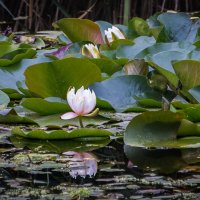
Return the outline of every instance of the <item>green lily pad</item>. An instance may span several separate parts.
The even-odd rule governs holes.
[[[184,60],[176,62],[173,65],[175,71],[182,84],[183,88],[183,89],[188,90],[195,87],[200,85],[200,61],[190,60]]]
[[[55,130],[51,131],[39,130],[25,131],[21,129],[18,127],[14,127],[11,132],[12,132],[13,135],[21,136],[21,137],[34,139],[51,140],[57,140],[81,138],[85,138],[90,140],[92,138],[95,140],[100,140],[103,138],[107,138],[112,135],[112,133],[106,130],[89,128],[83,128],[74,130],[70,132],[69,132],[62,130]]]
[[[98,25],[92,21],[87,19],[68,18],[65,18],[58,21],[53,24],[56,28],[59,27],[67,36],[72,42],[87,41],[88,41],[92,42],[96,44],[100,44],[104,43],[103,40],[100,29]]]
[[[13,143],[15,147],[20,148],[28,147],[30,149],[35,152],[42,151],[54,153],[60,153],[58,154],[68,151],[74,151],[78,152],[91,151],[96,149],[101,148],[105,146],[110,142],[109,138],[105,138],[101,140],[87,141],[68,140],[43,140],[33,139],[29,139],[22,137],[12,135],[10,138],[11,142]]]
[[[0,58],[0,67],[6,66],[16,63],[25,58],[32,58],[34,55],[35,57],[36,51],[32,49],[19,49],[14,51],[7,53],[9,54],[5,54],[1,57]]]
[[[16,109],[6,109],[1,111],[0,112],[0,123],[3,124],[1,123],[8,124],[35,124],[35,123],[31,118],[30,120],[27,116],[21,115],[21,116],[17,114],[18,113],[14,110]]]
[[[16,93],[21,93],[17,85],[17,82],[23,82],[25,79],[24,75],[24,71],[31,65],[38,63],[42,63],[51,61],[51,59],[49,58],[35,58],[33,59],[24,59],[21,61],[17,63],[4,67],[0,67],[0,87],[1,91],[2,89],[7,93],[9,93],[9,96],[15,92]],[[8,92],[8,90],[11,91],[13,92]]]
[[[71,110],[69,106],[66,101],[62,100],[58,98],[49,98],[45,99],[39,98],[25,98],[27,99],[23,99],[21,103],[22,106],[28,109],[38,113],[41,115],[50,115],[59,113],[63,113]]]
[[[0,110],[1,110],[5,109],[10,101],[10,99],[8,95],[2,91],[0,89]]]
[[[200,104],[200,86],[196,86],[192,88],[188,91]]]
[[[155,44],[156,41],[155,40],[153,37],[141,36],[134,40],[134,44],[132,45],[122,46],[117,49],[117,53],[116,54],[117,58],[128,58],[130,60],[134,60],[132,59],[138,58],[140,58],[136,56],[145,49]]]
[[[142,114],[135,117],[129,124],[126,129],[124,137],[124,141],[126,145],[128,145],[138,147],[162,147],[159,142],[171,140],[170,141],[176,140],[177,136],[177,132],[180,125],[182,119],[184,115],[180,113],[173,113],[169,111],[157,111],[153,112],[146,112]]]
[[[163,13],[159,15],[157,19],[165,28],[166,35],[168,36],[170,42],[171,41],[185,41],[194,42],[199,27],[199,23],[198,19],[194,24],[193,22],[188,14],[184,13]]]
[[[118,63],[111,59],[107,58],[102,58],[98,59],[98,58],[96,59],[89,59],[91,62],[95,64],[100,68],[101,72],[105,73],[109,75],[111,75],[116,72],[120,70],[122,67],[122,66],[118,64]]]
[[[146,99],[153,99],[159,101],[161,101],[162,97],[162,95],[158,92],[154,90],[148,85],[146,77],[137,75],[131,75],[129,76],[123,76],[111,78],[101,82],[93,84],[90,88],[93,89],[97,97],[102,100],[107,101],[116,111],[121,112],[122,112],[130,108],[137,107],[138,107],[137,101],[139,100]]]
[[[30,67],[25,71],[26,83],[27,86],[30,91],[42,97],[51,97],[51,96],[64,98],[65,100],[67,91],[70,86],[74,86],[77,89],[83,86],[87,87],[93,83],[101,80],[101,72],[99,68],[94,64],[87,59],[83,58],[77,59],[79,58],[65,58],[67,59],[57,60],[52,62],[46,63],[37,64]]]

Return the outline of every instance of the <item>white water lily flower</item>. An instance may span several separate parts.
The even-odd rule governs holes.
[[[124,34],[117,28],[118,27],[112,26],[112,28],[108,28],[108,30],[105,30],[105,37],[107,42],[110,43],[117,39],[125,39],[125,38]]]
[[[74,112],[68,112],[62,115],[61,118],[62,119],[71,119],[80,116],[88,116],[92,115],[93,111],[96,105],[96,96],[94,92],[95,91],[90,91],[90,89],[84,89],[83,85],[80,89],[79,88],[75,94],[75,88],[70,89],[68,93],[67,94],[67,100],[69,105],[73,111]],[[94,112],[95,112],[96,110]]]
[[[89,44],[85,44],[82,48],[82,55],[84,55],[88,57],[95,58],[100,58],[100,53],[98,49],[97,45]]]

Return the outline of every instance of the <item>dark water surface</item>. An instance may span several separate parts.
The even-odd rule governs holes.
[[[171,150],[170,151],[150,149],[133,148],[123,145],[123,140],[117,140],[109,142],[106,146],[99,148],[98,144],[80,143],[86,147],[85,150],[76,149],[75,145],[71,145],[68,150],[61,153],[56,153],[47,148],[47,150],[40,145],[33,142],[30,144],[25,141],[21,144],[20,139],[16,138],[8,137],[8,132],[1,132],[0,153],[0,199],[69,199],[165,199],[200,199],[200,165],[195,162],[199,160],[200,150],[191,150],[190,152]],[[52,148],[58,148],[59,144],[49,142]],[[193,159],[193,164],[187,165],[187,159]],[[100,146],[107,143],[104,140]]]

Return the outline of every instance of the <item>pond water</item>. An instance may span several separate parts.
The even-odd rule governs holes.
[[[10,131],[6,129],[1,130],[0,151],[0,199],[100,199],[196,199],[200,199],[200,163],[195,163],[200,154],[200,150],[182,152],[174,150],[164,150],[133,148],[128,146],[124,146],[123,141],[119,140],[91,142],[75,141],[75,144],[66,142],[66,151],[58,153],[51,151],[52,147],[55,149],[62,145],[61,141],[53,142],[48,141],[45,147],[41,145],[41,141],[31,141],[19,138],[10,137]],[[189,165],[184,161],[188,159],[194,159],[193,164]],[[85,148],[78,149],[78,145]],[[195,158],[191,158],[193,154]]]

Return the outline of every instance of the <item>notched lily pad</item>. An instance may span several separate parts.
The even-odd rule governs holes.
[[[20,129],[19,127],[14,127],[11,132],[12,132],[13,135],[17,135],[22,137],[35,139],[50,140],[72,139],[85,138],[87,141],[87,137],[90,141],[90,139],[99,140],[103,138],[107,138],[112,135],[112,133],[106,130],[89,128],[83,128],[74,130],[70,132],[63,130],[54,130],[50,131],[40,130],[42,129],[28,131]]]

